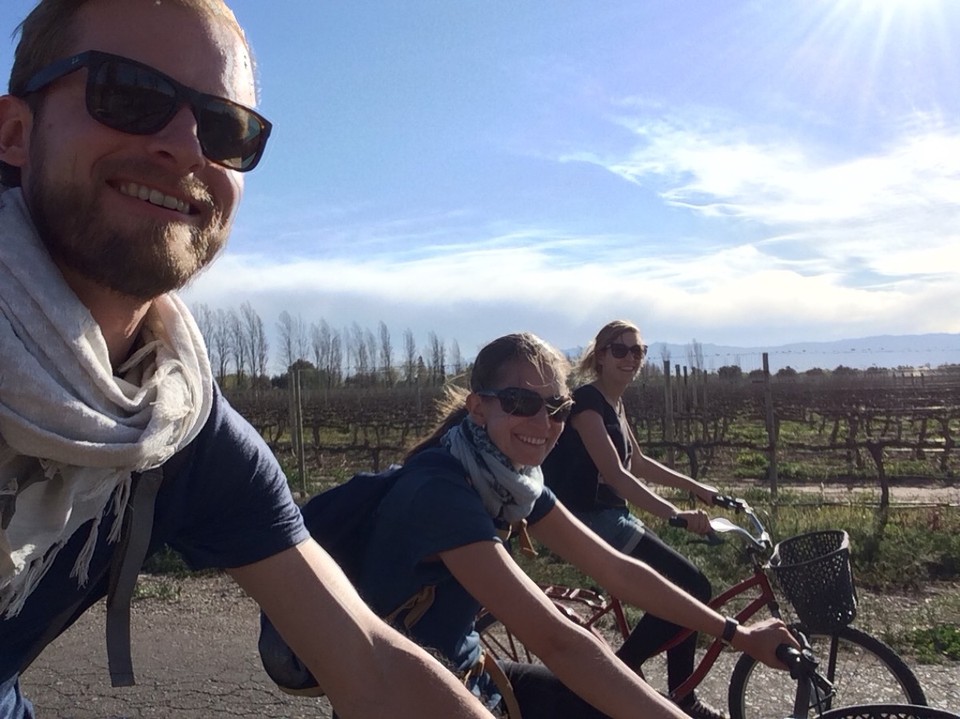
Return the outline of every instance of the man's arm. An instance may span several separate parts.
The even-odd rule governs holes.
[[[453,674],[419,647],[382,622],[366,605],[332,559],[311,538],[301,544],[261,561],[227,571],[262,608],[285,640],[312,672],[340,715],[346,719],[381,716],[415,719],[431,716],[473,719],[490,719],[490,714]]]

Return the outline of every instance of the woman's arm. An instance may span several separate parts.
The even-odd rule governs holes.
[[[725,626],[724,617],[671,583],[647,565],[616,550],[575,518],[562,504],[558,504],[531,528],[530,532],[549,548],[595,580],[609,592],[620,599],[675,624],[716,637],[722,636]],[[785,625],[777,620],[767,620],[737,629],[732,644],[736,649],[746,652],[772,667],[784,668],[774,654],[780,644],[796,644]]]
[[[537,655],[565,685],[603,713],[616,719],[633,719],[637,716],[680,719],[685,716],[676,706],[663,698],[615,656],[609,646],[559,613],[542,591],[515,563],[501,544],[493,542],[478,542],[441,553],[441,558],[459,582]]]
[[[632,473],[623,467],[618,454],[599,413],[593,410],[585,410],[570,418],[570,424],[578,433],[584,446],[601,475],[605,484],[613,488],[619,496],[641,509],[656,516],[666,519],[680,512],[673,504],[657,495],[648,488]],[[634,458],[639,453],[635,447]]]
[[[632,429],[629,429],[629,438],[633,448],[631,460],[631,472],[636,476],[653,483],[672,487],[693,494],[706,504],[712,504],[713,499],[719,492],[717,488],[699,482],[688,476],[676,471],[645,455],[641,450]]]
[[[331,558],[313,540],[309,539],[299,545],[256,563],[229,570],[229,574],[264,610],[289,645],[311,670],[341,716],[355,718],[385,716],[418,719],[429,716],[460,717],[472,719],[490,719],[490,715],[453,674],[419,647],[386,625],[369,609]]]

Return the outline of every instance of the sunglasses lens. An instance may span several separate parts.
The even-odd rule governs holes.
[[[146,68],[115,61],[107,61],[100,64],[95,70],[88,85],[88,107],[92,116],[102,123],[116,130],[133,134],[150,134],[158,131],[171,119],[177,108],[176,89],[160,76]]]
[[[499,395],[502,411],[515,416],[526,417],[534,416],[540,409],[543,405],[543,401],[541,397],[534,392],[517,388],[508,388],[501,391]]]
[[[623,359],[628,353],[632,354],[635,359],[642,360],[645,355],[645,348],[640,345],[634,345],[630,347],[621,343],[613,343],[608,346],[613,357],[617,359]]]
[[[259,155],[262,144],[262,127],[258,119],[242,107],[220,100],[210,100],[200,113],[199,128],[199,137],[205,154],[211,159],[234,169],[247,169]]]
[[[88,108],[94,118],[111,128],[133,134],[152,134],[162,129],[172,118],[187,98],[181,98],[177,88],[162,75],[148,68],[118,60],[105,60],[94,69],[88,87]],[[232,169],[245,171],[253,168],[259,160],[265,145],[266,127],[261,119],[245,107],[221,98],[200,95],[193,109],[197,123],[197,133],[204,155],[212,161]]]
[[[498,398],[502,410],[508,414],[520,417],[532,417],[538,414],[545,405],[548,415],[555,422],[564,422],[568,417],[572,408],[572,401],[567,397],[553,397],[545,399],[534,391],[522,388],[506,388],[501,390],[488,392],[489,396],[494,396]]]

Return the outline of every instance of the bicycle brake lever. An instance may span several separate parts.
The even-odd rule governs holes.
[[[695,540],[691,540],[691,543],[701,543],[710,546],[718,546],[725,543],[724,539],[714,531],[710,531],[704,535],[702,539]]]
[[[741,527],[724,517],[715,517],[710,519],[710,524],[712,532],[717,533],[717,532],[721,533],[733,531],[741,531]]]

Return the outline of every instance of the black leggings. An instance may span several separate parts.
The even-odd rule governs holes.
[[[501,666],[510,682],[524,719],[606,719],[608,715],[604,714],[590,705],[562,683],[548,668],[541,664],[520,663],[509,661],[499,661]]]
[[[644,535],[629,555],[644,562],[663,576],[702,602],[708,602],[713,592],[709,580],[692,562],[665,543],[649,528],[645,528]],[[656,654],[658,649],[683,629],[648,612],[643,616],[617,653],[618,657],[637,672],[645,660]],[[668,687],[671,691],[681,684],[693,671],[698,635],[694,634],[667,652]]]

